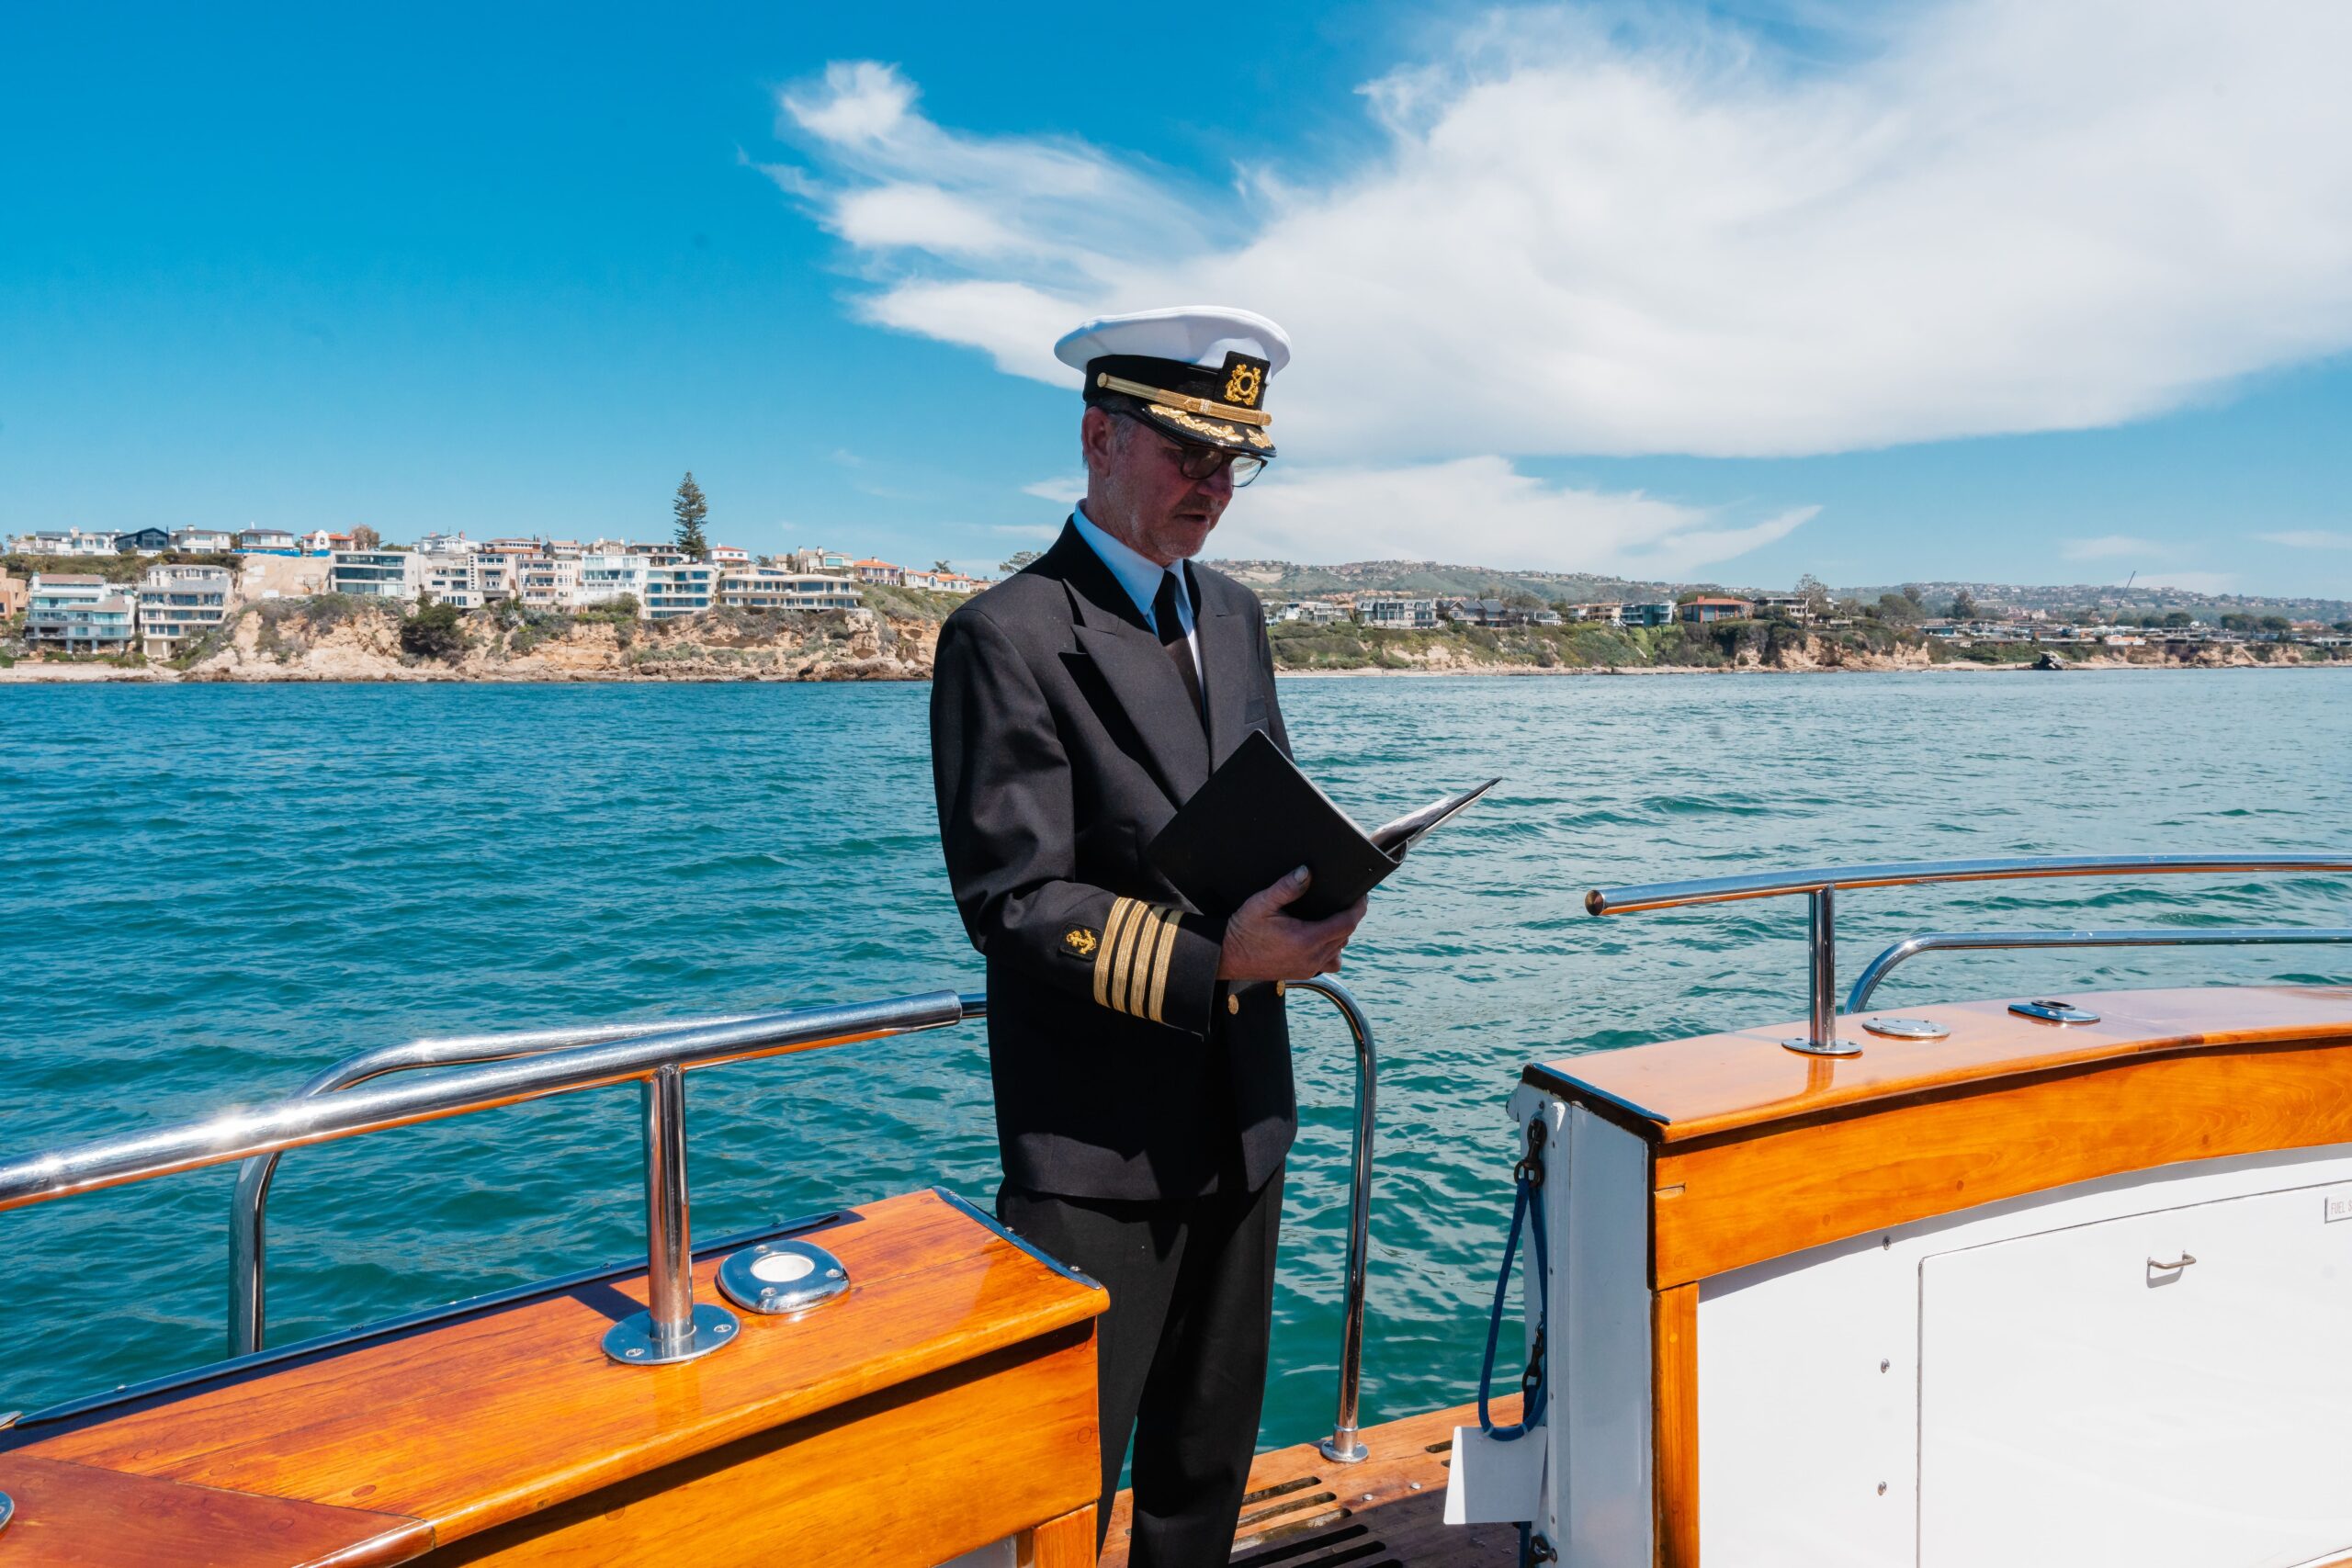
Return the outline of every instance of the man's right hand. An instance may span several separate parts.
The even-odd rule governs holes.
[[[1367,900],[1360,897],[1351,907],[1318,920],[1303,920],[1283,912],[1309,886],[1310,872],[1305,865],[1245,901],[1227,923],[1217,977],[1227,981],[1273,981],[1303,979],[1340,970],[1340,953],[1366,912]]]

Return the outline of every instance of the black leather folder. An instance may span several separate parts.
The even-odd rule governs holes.
[[[1252,732],[1168,823],[1148,848],[1148,859],[1198,910],[1217,918],[1228,917],[1241,903],[1304,863],[1313,873],[1309,889],[1287,909],[1302,919],[1319,919],[1348,908],[1395,871],[1412,843],[1491,788],[1496,779],[1439,800],[1367,834],[1324,795],[1262,732]]]

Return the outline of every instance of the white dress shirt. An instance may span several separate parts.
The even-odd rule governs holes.
[[[1073,511],[1073,524],[1130,596],[1156,635],[1159,634],[1153,609],[1164,577],[1174,574],[1179,617],[1197,675],[1206,683],[1196,635],[1196,617],[1189,585],[1180,567],[1161,567],[1093,524],[1080,506]]]

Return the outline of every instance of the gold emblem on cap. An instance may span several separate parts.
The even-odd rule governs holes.
[[[1224,398],[1227,402],[1248,408],[1255,408],[1262,387],[1262,373],[1257,366],[1243,361],[1235,366],[1224,388]]]

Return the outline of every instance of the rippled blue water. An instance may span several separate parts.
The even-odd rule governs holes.
[[[276,1096],[351,1051],[422,1034],[701,1012],[978,985],[944,886],[929,803],[923,686],[0,687],[0,1090],[6,1156]],[[1428,843],[1376,902],[1345,974],[1375,1020],[1385,1055],[1365,1389],[1367,1423],[1468,1396],[1509,1192],[1504,1099],[1523,1060],[1795,1016],[1802,1007],[1802,904],[1781,900],[1595,922],[1579,910],[1588,886],[1747,867],[2001,853],[2263,850],[2352,844],[2352,682],[2336,672],[2214,672],[1287,681],[1283,697],[1303,762],[1368,822],[1488,773],[1506,775],[1490,803]],[[633,1091],[621,1089],[292,1154],[277,1181],[270,1232],[275,1343],[633,1253],[641,1224]],[[978,1029],[703,1072],[690,1111],[698,1235],[941,1181],[986,1204],[996,1179]],[[211,1170],[2,1215],[0,1409],[39,1404],[211,1359],[222,1346],[228,1172]],[[1350,1064],[1337,1018],[1306,1000],[1296,1010],[1306,1125],[1293,1166],[1266,1441],[1307,1438],[1329,1419],[1343,1245]],[[2202,878],[1850,894],[1840,911],[1847,970],[1902,931],[1940,926],[2352,921],[2352,891],[2321,878],[2260,886]],[[2347,954],[2304,950],[1924,959],[1882,993],[1886,1000],[2166,980],[2347,979]]]

